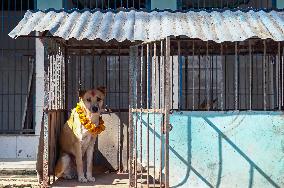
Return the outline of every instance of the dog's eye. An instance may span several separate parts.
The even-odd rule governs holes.
[[[97,98],[97,101],[100,102],[101,100],[101,98]]]
[[[91,98],[88,98],[87,101],[90,102],[91,102]]]

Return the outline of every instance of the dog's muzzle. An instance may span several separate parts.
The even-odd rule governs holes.
[[[92,109],[93,113],[97,113],[99,110],[100,109],[96,106],[93,106]]]

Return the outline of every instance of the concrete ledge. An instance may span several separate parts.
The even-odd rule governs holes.
[[[3,174],[4,172],[7,173],[13,171],[17,172],[24,171],[35,171],[36,167],[36,162],[35,160],[21,159],[0,159],[0,173]]]

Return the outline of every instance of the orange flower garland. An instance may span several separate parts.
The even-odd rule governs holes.
[[[86,117],[86,116],[83,109],[81,107],[79,103],[78,103],[76,107],[76,111],[79,115],[79,118],[82,125],[93,135],[97,135],[101,133],[101,132],[105,130],[105,127],[104,122],[102,118],[103,117],[99,117],[99,125],[97,126],[93,123],[92,123],[90,119]]]

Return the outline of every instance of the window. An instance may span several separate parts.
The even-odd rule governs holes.
[[[0,7],[1,11],[16,11],[31,10],[35,9],[36,5],[36,0],[0,0]]]
[[[66,7],[69,9],[76,8],[81,9],[88,8],[93,9],[97,8],[104,9],[115,9],[123,7],[124,8],[133,8],[137,9],[144,8],[150,8],[147,6],[147,2],[150,0],[65,0],[64,3],[64,7]]]
[[[195,9],[204,8],[208,9],[211,8],[239,8],[251,8],[249,7],[256,8],[271,8],[275,7],[275,4],[272,3],[275,1],[271,0],[178,0],[178,9],[185,10],[193,8]]]

